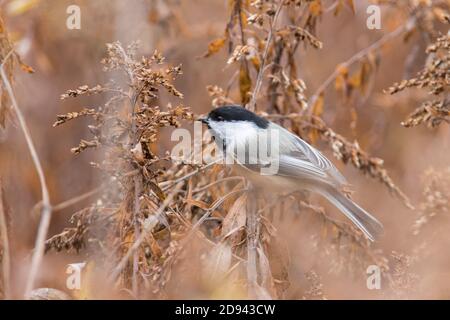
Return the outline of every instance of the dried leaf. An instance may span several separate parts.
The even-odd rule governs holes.
[[[363,72],[362,67],[352,74],[348,81],[349,85],[354,89],[358,89],[362,86],[362,82]]]
[[[26,64],[19,59],[19,64],[22,70],[26,72],[31,74],[35,72],[35,70],[30,66]]]
[[[448,11],[442,8],[438,7],[433,7],[433,13],[440,22],[448,24],[449,22],[450,24],[450,15]]]
[[[324,92],[322,92],[318,97],[312,107],[312,113],[315,115],[319,116],[323,113],[324,101]],[[318,139],[320,135],[319,131],[313,128],[310,132],[309,137],[310,137],[310,141],[314,144]]]
[[[205,58],[209,57],[214,54],[220,51],[225,44],[227,39],[226,37],[222,37],[211,41],[208,45],[208,49],[201,57],[201,58]]]
[[[346,0],[339,0],[334,11],[334,15],[336,16],[339,15],[339,14],[342,10],[344,6],[344,1]]]
[[[251,90],[252,86],[252,81],[249,74],[248,69],[245,65],[246,64],[242,63],[240,68],[239,77],[239,87],[241,99],[242,104],[244,105],[248,103],[250,99],[250,95],[249,94]]]
[[[354,14],[356,13],[356,12],[353,0],[346,0],[347,4],[351,9]]]
[[[247,194],[243,194],[238,198],[234,202],[232,206],[225,217],[222,223],[222,236],[229,236],[232,231],[236,231],[245,226],[246,220],[246,208]]]
[[[186,203],[193,206],[196,206],[204,210],[209,210],[209,208],[210,206],[206,203],[205,202],[193,199],[188,199],[187,198]]]
[[[150,188],[157,196],[161,201],[164,201],[166,197],[165,193],[162,190],[159,186],[158,184],[151,180],[148,180],[147,182]]]
[[[338,75],[336,76],[335,83],[335,90],[343,94],[342,95],[343,97],[347,97],[348,93],[348,75],[349,71],[347,67],[342,65],[337,66]]]
[[[312,15],[312,16],[316,17],[321,15],[323,10],[321,0],[314,0],[314,1],[310,3],[309,7],[309,11]]]
[[[251,57],[250,60],[250,61],[254,67],[257,72],[259,72],[261,62],[258,56],[254,55],[256,56]]]

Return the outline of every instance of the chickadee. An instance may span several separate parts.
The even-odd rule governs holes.
[[[224,148],[227,157],[231,156],[235,161],[235,166],[239,174],[243,175],[251,181],[255,187],[276,192],[293,192],[303,190],[307,190],[318,193],[324,197],[341,211],[373,242],[382,232],[382,224],[375,218],[343,194],[342,190],[346,183],[345,179],[331,162],[317,150],[303,140],[282,127],[259,116],[240,106],[224,106],[212,110],[207,117],[200,120],[208,126],[217,144]],[[261,140],[265,140],[272,150],[276,144],[276,154],[260,154],[260,152],[249,152],[248,150],[261,145]],[[273,166],[277,169],[271,174],[264,174],[263,169]],[[239,150],[244,150],[244,157],[238,157]]]

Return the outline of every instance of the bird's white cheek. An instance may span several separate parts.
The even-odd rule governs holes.
[[[226,140],[227,144],[231,144],[237,141],[243,142],[249,140],[247,139],[253,140],[253,138],[257,137],[258,132],[254,124],[247,122],[243,121],[229,122],[220,122],[210,121],[209,125],[211,129],[216,137],[222,140]]]
[[[214,121],[211,121],[208,123],[210,128],[210,132],[213,136],[223,139],[221,138],[225,137],[225,128],[221,125]]]

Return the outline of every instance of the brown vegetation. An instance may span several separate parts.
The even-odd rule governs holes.
[[[50,11],[41,0],[21,9],[6,6],[0,26],[0,56],[2,63],[0,118],[0,244],[0,296],[6,298],[36,298],[67,297],[41,287],[60,289],[76,299],[111,298],[246,298],[303,299],[366,298],[448,298],[449,281],[439,278],[449,272],[450,258],[446,253],[450,189],[448,161],[449,85],[449,1],[265,0],[205,1],[143,1],[136,7],[117,2],[96,20],[96,8],[106,4],[101,2],[80,1],[84,19],[81,30],[48,31],[63,26],[66,16],[61,14],[69,4],[60,0]],[[220,164],[193,163],[171,157],[170,133],[177,127],[192,128],[193,121],[216,106],[238,103],[282,125],[325,152],[354,185],[353,196],[387,226],[381,242],[370,243],[358,230],[337,215],[335,210],[308,193],[287,194],[271,200],[253,195],[244,179]],[[65,287],[67,263],[87,262],[82,273],[82,289],[70,291]],[[382,30],[369,30],[366,26],[366,6],[376,3],[382,7]],[[378,265],[383,273],[381,290],[367,290],[367,266]],[[34,22],[33,32],[19,27],[25,17]],[[21,35],[12,42],[10,35],[16,28]],[[202,141],[205,150],[212,145],[207,138]],[[109,30],[113,16],[117,30]],[[136,18],[145,11],[147,21]],[[141,39],[133,37],[142,28]],[[93,33],[92,25],[104,32]],[[26,43],[32,48],[19,52]],[[415,127],[423,122],[428,128]]]

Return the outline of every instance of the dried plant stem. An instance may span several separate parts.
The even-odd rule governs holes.
[[[140,205],[139,196],[141,187],[140,184],[139,177],[135,175],[134,180],[134,197],[133,214],[135,234],[135,237],[138,238],[140,237],[140,232],[139,215]],[[139,287],[138,282],[137,275],[139,271],[139,254],[137,250],[133,253],[133,265],[132,286],[132,290],[135,297],[138,297],[139,291]]]
[[[256,203],[256,195],[251,191],[247,201],[247,276],[248,294],[250,298],[255,298],[257,295],[257,289],[258,285],[257,280],[257,253],[258,231],[258,215]],[[248,110],[255,111],[257,97],[262,85],[269,50],[275,30],[276,24],[284,4],[285,0],[280,0],[274,16],[270,23],[270,28],[266,44],[264,50],[259,71],[257,77],[255,88],[252,94],[250,101],[247,106]]]
[[[223,178],[213,182],[206,185],[193,190],[192,193],[196,193],[209,189],[209,188],[218,184],[235,180],[244,181],[244,177],[238,176],[233,176],[229,177]]]
[[[179,178],[174,181],[169,185],[163,188],[162,190],[165,191],[171,188],[178,183],[188,179],[194,176],[212,166],[216,164],[217,164],[223,160],[224,159],[220,158],[197,169]]]
[[[373,51],[380,49],[384,44],[395,38],[404,32],[410,30],[414,24],[414,20],[412,20],[407,23],[402,25],[391,32],[385,35],[381,38],[368,47],[361,50],[354,55],[346,61],[340,64],[340,66],[347,68],[365,57]],[[320,95],[332,84],[339,75],[340,71],[337,67],[332,74],[322,83],[311,97],[308,108],[309,112],[312,112],[312,108],[315,104]]]
[[[11,299],[10,280],[10,259],[9,242],[7,228],[7,223],[5,211],[3,204],[3,196],[2,192],[3,192],[1,180],[0,181],[0,241],[3,252],[1,259],[2,264],[3,286],[4,299]]]
[[[269,51],[270,45],[272,41],[273,35],[275,31],[275,27],[282,8],[284,4],[285,0],[280,0],[280,2],[277,9],[273,19],[271,22],[268,36],[263,55],[261,62],[260,68],[258,73],[254,91],[253,91],[251,99],[247,106],[248,110],[254,111],[256,106],[256,102],[257,96],[260,90],[262,85],[266,62]]]
[[[51,219],[52,211],[48,189],[46,183],[44,172],[30,133],[23,114],[17,103],[13,90],[7,75],[4,69],[5,64],[14,51],[12,49],[5,58],[1,66],[1,75],[4,85],[9,96],[14,110],[17,116],[21,128],[25,137],[27,145],[33,161],[40,183],[42,195],[42,205],[41,220],[39,226],[35,244],[35,248],[33,254],[30,269],[26,283],[25,290],[25,297],[28,297],[34,286],[35,281],[45,249],[45,241]]]
[[[152,231],[147,228],[143,228],[142,232],[139,235],[133,245],[129,248],[127,252],[122,258],[116,267],[113,271],[110,278],[113,281],[115,281],[126,265],[130,258],[136,251],[140,246],[150,231]],[[172,201],[174,197],[178,194],[183,184],[183,183],[179,182],[167,197],[155,213],[154,215],[157,216],[161,215],[167,207]]]
[[[128,96],[133,98],[130,99],[131,111],[131,119],[130,144],[129,149],[131,150],[134,146],[134,145],[139,143],[137,135],[136,114],[136,109],[138,100],[143,88],[142,86],[137,92],[133,93],[133,88],[130,88]],[[133,178],[134,190],[133,211],[134,235],[136,239],[140,239],[139,208],[140,204],[139,197],[141,186],[138,176],[136,174]],[[133,250],[132,280],[132,291],[134,296],[138,298],[138,293],[139,289],[137,275],[139,271],[139,254],[137,250]],[[135,83],[135,75],[131,67],[132,62],[129,56],[121,46],[117,46],[126,64],[125,72],[126,70],[131,84]]]
[[[247,234],[247,280],[248,292],[249,298],[253,299],[257,297],[257,285],[258,287],[257,278],[257,257],[258,233],[258,223],[259,225],[258,212],[256,203],[257,199],[254,192],[249,192],[247,203],[247,226],[246,230]]]
[[[76,204],[86,199],[87,199],[103,190],[103,185],[92,190],[75,197],[53,206],[52,209],[53,213],[63,210]]]

